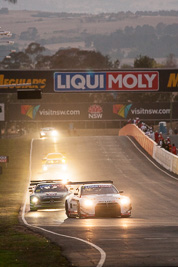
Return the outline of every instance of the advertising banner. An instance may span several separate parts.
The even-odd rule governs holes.
[[[140,91],[159,91],[159,71],[120,71],[112,72],[83,72],[78,73],[74,72],[75,73],[68,72],[66,73],[62,72],[58,73],[54,73],[55,84],[54,87],[54,91],[58,92],[75,91],[107,91]]]
[[[0,155],[0,163],[8,163],[9,161],[9,156],[4,156]]]
[[[41,89],[42,93],[49,93],[72,92],[114,92],[152,92],[178,92],[178,69],[145,69],[141,70],[131,69],[133,70],[103,71],[98,72],[94,70],[86,71],[73,71],[45,70],[32,70],[24,71],[20,70],[10,71],[0,70],[0,93],[16,93],[18,89]]]
[[[135,103],[133,104],[125,104],[127,105],[121,104],[114,104],[113,107],[113,113],[118,115],[120,117],[128,119],[131,118],[131,119],[137,117],[141,119],[146,120],[154,119],[159,120],[166,119],[170,119],[171,114],[171,110],[170,103],[142,103],[144,104],[139,103]],[[175,112],[174,115],[175,116],[176,116]]]
[[[76,121],[114,121],[118,121],[132,119],[138,117],[142,120],[170,120],[170,118],[174,119],[178,119],[178,107],[177,103],[173,103],[172,108],[169,103],[133,103],[129,104],[113,103],[95,104],[97,103],[81,103],[69,104],[65,104],[22,104],[24,105],[16,104],[11,104],[9,107],[9,119],[12,121]]]
[[[18,88],[19,89],[40,89],[45,93],[49,92],[53,92],[53,71],[38,71],[28,70],[30,71],[17,70],[13,71],[13,70],[8,71],[4,71],[0,70],[0,93],[16,93]],[[27,84],[26,86],[24,85]]]

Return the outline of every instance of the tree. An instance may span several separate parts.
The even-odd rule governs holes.
[[[156,61],[154,59],[147,56],[145,56],[139,55],[134,61],[134,68],[154,68],[156,65]]]
[[[31,43],[25,50],[25,52],[21,52],[10,54],[11,58],[5,59],[1,62],[1,68],[8,69],[55,69],[66,69],[71,70],[76,69],[74,70],[85,69],[83,70],[90,69],[100,70],[109,69],[119,69],[120,60],[115,60],[114,63],[110,60],[109,56],[103,56],[100,52],[84,50],[76,49],[78,48],[62,49],[58,50],[54,55],[47,55],[48,51],[38,43]]]
[[[33,42],[32,43],[31,42],[25,50],[25,52],[31,60],[32,62],[32,63],[31,67],[34,68],[38,61],[38,58],[40,58],[41,54],[46,51],[45,47],[44,47],[37,43]]]
[[[37,59],[37,63],[35,65],[35,69],[50,69],[51,61],[51,56],[38,55],[36,59]]]
[[[120,61],[118,59],[114,61],[113,66],[114,69],[119,69],[120,63]]]
[[[31,61],[27,54],[26,54],[23,52],[15,52],[17,53],[12,53],[10,54],[10,58],[4,58],[1,63],[2,68],[7,69],[28,69],[31,63]]]
[[[72,48],[70,49],[66,49],[57,51],[51,58],[50,67],[51,69],[55,68],[68,69],[103,69],[109,69],[113,68],[113,65],[111,61],[108,56],[104,56],[99,52],[93,51],[81,50],[76,48]]]
[[[176,58],[175,55],[171,53],[171,54],[168,55],[165,63],[165,67],[172,68],[176,68],[177,66]]]
[[[123,64],[122,66],[121,64],[121,69],[132,69],[134,67],[131,65],[127,64]]]
[[[40,44],[33,42],[32,43],[31,42],[25,50],[25,53],[31,55],[37,55],[43,52],[44,50],[45,52],[45,47],[42,47]]]

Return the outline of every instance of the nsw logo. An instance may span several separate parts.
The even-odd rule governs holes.
[[[132,105],[132,104],[127,105],[119,104],[115,104],[117,105],[113,105],[113,113],[118,115],[123,118],[127,118],[129,111]]]
[[[40,105],[35,106],[29,105],[21,105],[21,114],[25,115],[32,119],[35,119],[37,113],[40,107]]]
[[[103,110],[101,106],[99,105],[93,104],[95,105],[90,106],[88,110],[88,118],[91,119],[102,119],[103,115]]]

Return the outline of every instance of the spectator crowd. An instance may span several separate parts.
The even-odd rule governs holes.
[[[154,131],[152,126],[149,126],[145,123],[139,120],[141,119],[137,118],[132,120],[130,119],[129,118],[128,123],[131,123],[137,125],[145,134],[146,135],[153,140],[161,147],[168,151],[169,152],[175,154],[173,155],[177,155],[177,149],[174,143],[171,143],[170,137],[168,137],[168,136],[164,138],[162,132]]]

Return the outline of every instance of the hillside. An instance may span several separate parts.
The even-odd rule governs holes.
[[[2,29],[10,31],[13,35],[10,39],[15,42],[14,46],[16,49],[23,50],[32,42],[38,42],[53,53],[61,48],[76,47],[82,49],[94,49],[99,51],[104,54],[108,54],[112,57],[127,59],[132,58],[129,54],[133,45],[138,45],[132,42],[136,37],[139,43],[144,41],[143,39],[148,40],[147,43],[151,38],[161,38],[157,34],[157,27],[163,25],[172,25],[177,28],[178,22],[178,18],[177,13],[174,15],[167,13],[164,15],[158,15],[141,13],[121,12],[116,14],[112,13],[96,15],[80,14],[50,13],[31,11],[8,11],[0,14],[0,25]],[[166,50],[157,56],[153,55],[156,58],[162,58],[167,56],[168,54],[173,53],[178,57],[178,51],[168,45]],[[126,45],[125,43],[121,46],[123,33],[127,39],[130,33],[125,30],[132,29],[132,33],[136,31],[137,36],[131,36]],[[149,28],[148,38],[142,37],[145,30],[144,25],[147,25],[146,32]],[[142,33],[141,37],[138,35],[138,26],[141,27]],[[178,33],[176,32],[173,37],[177,44]],[[163,36],[166,41],[166,31]],[[146,50],[142,52],[139,47],[139,51],[146,54]],[[103,37],[103,44],[100,43]],[[155,39],[153,41],[153,50],[155,40]],[[167,37],[168,39],[169,32],[168,30]],[[112,48],[111,41],[114,44]],[[2,44],[2,36],[0,41]],[[117,50],[117,44],[119,48]],[[152,56],[150,53],[148,56]],[[133,57],[135,56],[133,52]]]

